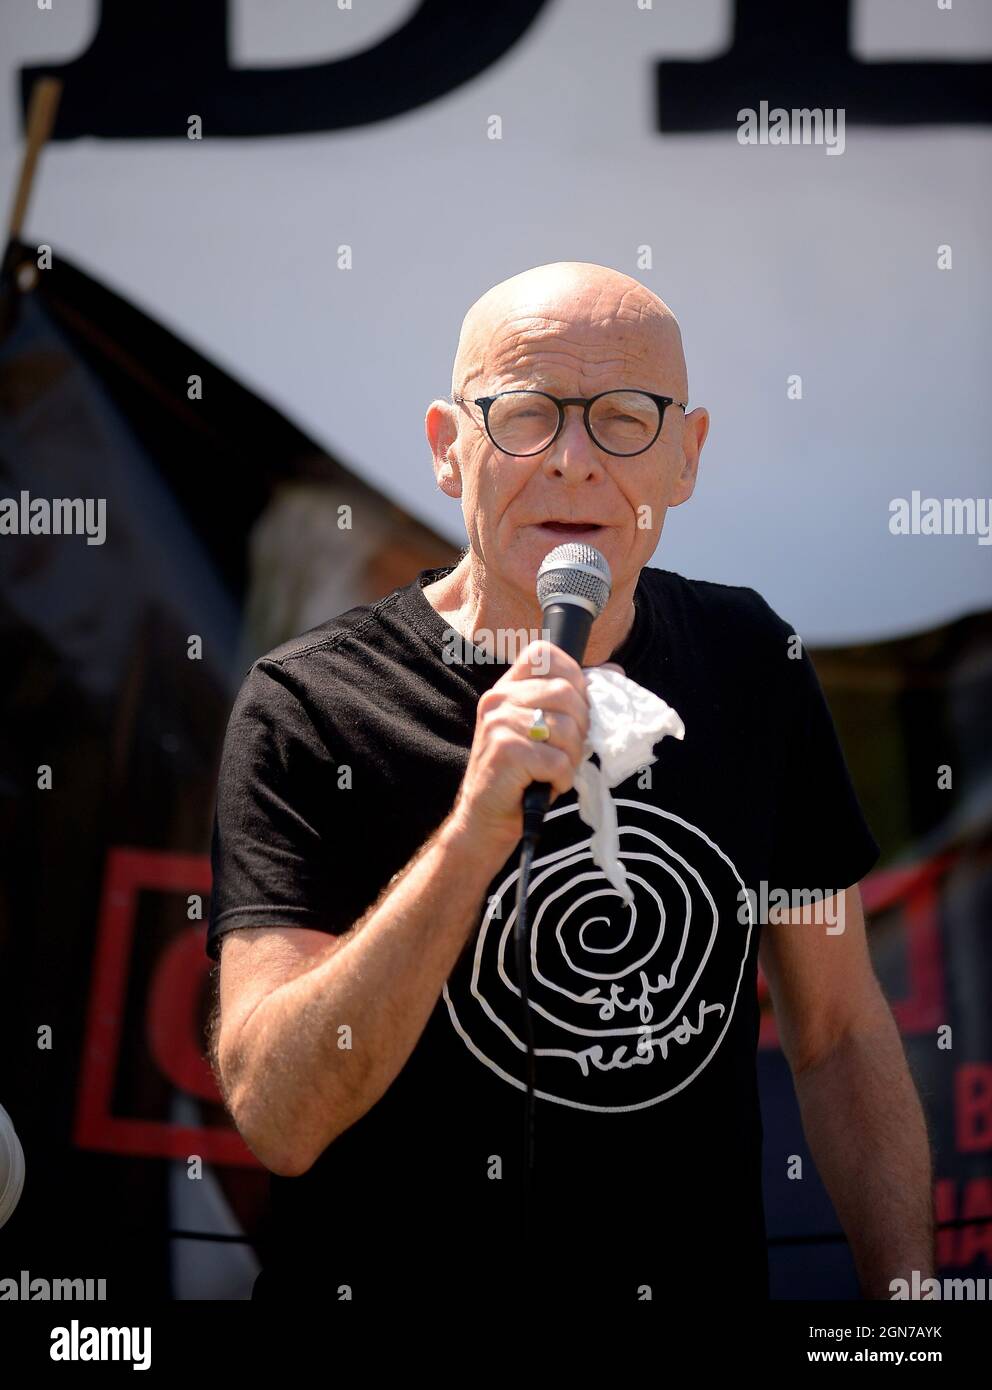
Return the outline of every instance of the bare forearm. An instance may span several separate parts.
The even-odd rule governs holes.
[[[800,1072],[795,1081],[804,1128],[815,1162],[850,1241],[862,1290],[867,1298],[890,1298],[890,1281],[918,1269],[924,1277],[933,1272],[934,1245],[931,1151],[923,1113],[891,1012],[882,1001],[869,1028],[848,1036],[821,1062]]]
[[[244,1137],[267,1155],[286,1155],[271,1166],[290,1175],[305,1171],[333,1139],[380,1099],[409,1057],[477,917],[485,889],[509,851],[486,846],[450,818],[442,824],[330,957],[273,992],[250,1016],[237,1039],[237,1078],[228,1101]]]

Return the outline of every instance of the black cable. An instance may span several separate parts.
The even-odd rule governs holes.
[[[847,1238],[842,1231],[841,1232],[813,1233],[791,1236],[777,1236],[767,1237],[766,1242],[767,1246],[790,1246],[812,1244],[846,1242]],[[191,1239],[233,1243],[254,1244],[254,1238],[246,1235],[233,1235],[185,1230],[168,1230],[167,1237],[175,1239]],[[935,1230],[958,1229],[991,1224],[992,1216],[982,1217],[949,1219],[935,1224]]]
[[[525,1116],[524,1129],[522,1205],[523,1231],[525,1241],[530,1237],[533,1206],[532,1176],[534,1167],[535,1055],[533,1028],[528,989],[529,962],[528,958],[529,940],[526,906],[530,872],[538,838],[537,834],[525,832],[522,843],[517,891],[514,931],[515,959],[523,1013],[523,1028],[527,1051]]]
[[[179,1229],[181,1230],[169,1230],[168,1237],[174,1239],[191,1239],[211,1241],[222,1243],[237,1243],[254,1244],[253,1238],[248,1235],[205,1232],[199,1232]]]

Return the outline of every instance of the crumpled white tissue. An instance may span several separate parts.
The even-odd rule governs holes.
[[[653,748],[666,734],[682,740],[686,729],[677,712],[658,696],[618,672],[591,667],[585,669],[590,711],[589,729],[584,748],[584,761],[579,765],[573,782],[578,795],[578,815],[592,830],[591,857],[628,904],[633,901],[624,865],[619,858],[619,838],[616,806],[610,791],[636,771],[657,761]],[[593,752],[599,757],[599,767],[590,761]]]

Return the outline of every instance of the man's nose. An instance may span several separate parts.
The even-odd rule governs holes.
[[[553,475],[561,476],[571,481],[585,481],[603,472],[604,467],[597,448],[585,427],[581,408],[566,408],[564,424],[558,437],[549,449],[544,464],[545,470]]]

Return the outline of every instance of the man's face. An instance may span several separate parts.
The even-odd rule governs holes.
[[[557,439],[542,453],[524,458],[497,451],[485,431],[481,407],[470,404],[448,406],[454,417],[438,438],[452,438],[449,455],[456,467],[450,475],[439,470],[439,485],[451,495],[460,496],[471,549],[483,563],[487,579],[533,598],[537,568],[549,551],[564,540],[583,539],[603,552],[610,565],[615,593],[627,580],[632,583],[657,546],[667,510],[691,496],[700,447],[706,432],[706,411],[693,412],[688,422],[681,407],[666,407],[660,434],[652,446],[639,455],[624,457],[611,456],[594,443],[584,427],[582,407],[566,407],[565,422]],[[673,321],[639,313],[635,307],[604,306],[600,290],[593,314],[586,294],[573,311],[568,302],[521,315],[511,313],[492,328],[490,338],[470,353],[460,394],[468,399],[514,388],[541,389],[560,397],[590,396],[611,389],[641,389],[685,400],[681,344]],[[592,523],[579,531],[555,523]]]

